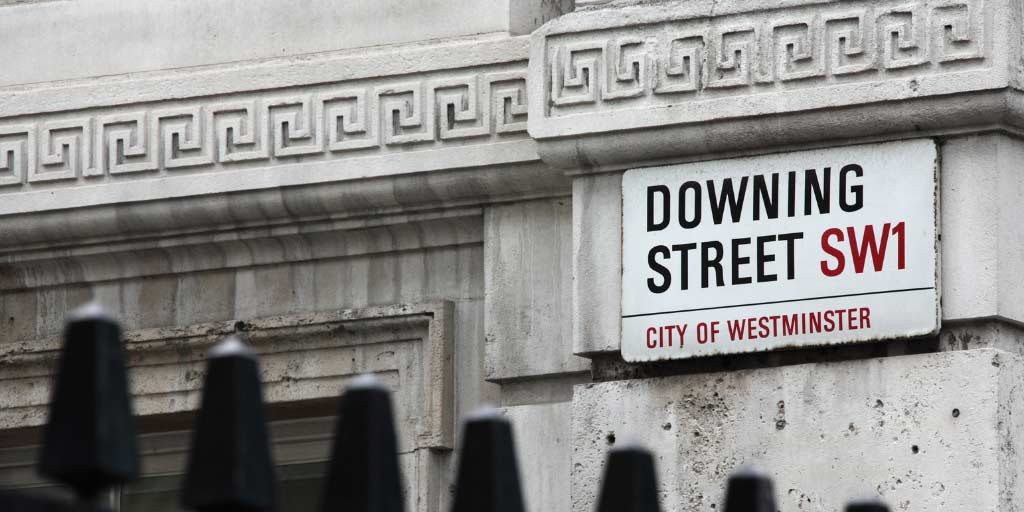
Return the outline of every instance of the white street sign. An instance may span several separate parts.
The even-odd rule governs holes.
[[[932,140],[912,140],[630,170],[623,176],[622,356],[628,361],[647,361],[926,335],[937,331],[939,324],[937,273],[937,148]]]

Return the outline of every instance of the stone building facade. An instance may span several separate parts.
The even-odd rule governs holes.
[[[1024,6],[1014,0],[577,0],[425,0],[130,2],[111,0],[0,0],[0,487],[44,487],[32,468],[64,316],[81,303],[95,298],[123,321],[146,477],[111,496],[119,510],[173,510],[206,350],[225,334],[240,333],[260,355],[284,495],[296,510],[314,510],[336,397],[348,378],[371,371],[394,389],[408,510],[442,512],[450,503],[459,418],[483,403],[495,403],[514,421],[526,498],[530,511],[592,511],[606,448],[629,438],[656,450],[664,510],[715,511],[727,473],[742,465],[759,465],[774,475],[780,510],[838,510],[848,497],[879,493],[897,510],[1015,511],[1024,507],[1024,346],[1023,229],[1024,95]],[[626,169],[907,139],[932,139],[938,149],[938,270],[942,326],[934,336],[641,364],[622,359],[622,187]]]

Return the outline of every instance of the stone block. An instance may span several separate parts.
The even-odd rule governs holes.
[[[1003,134],[985,134],[951,138],[941,145],[940,205],[941,209],[941,277],[943,317],[948,320],[998,316],[1016,321],[1024,321],[1024,292],[1017,279],[1024,271],[1024,261],[1019,256],[1024,250],[1024,227],[1020,223],[1024,210],[1018,198],[1024,195],[1024,178],[1019,171],[1020,162],[1024,160],[1024,142]]]
[[[486,306],[485,317],[487,350],[486,367],[489,381],[585,370],[588,362],[571,354],[572,325],[569,319],[571,307],[572,204],[567,197],[492,206],[488,209],[485,218],[484,266]]]
[[[584,354],[619,350],[621,329],[622,207],[621,190],[622,172],[598,175],[575,177],[573,186],[573,353]]]
[[[718,373],[697,374],[645,380],[608,382],[576,386],[573,403],[573,512],[592,511],[609,444],[635,441],[655,450],[663,510],[705,511],[721,505],[725,480],[730,472],[749,464],[763,469],[773,477],[780,511],[841,510],[847,499],[879,493],[896,510],[1016,511],[1024,492],[1021,479],[1022,411],[1024,396],[1020,384],[1024,367],[1022,357],[992,348]]]
[[[484,301],[481,299],[454,301],[454,320],[453,325],[454,361],[453,366],[458,387],[455,398],[455,406],[456,418],[462,418],[484,404],[498,403],[501,391],[499,385],[487,382],[484,367],[485,347],[482,342],[484,329]]]

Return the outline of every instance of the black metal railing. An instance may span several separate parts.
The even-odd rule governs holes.
[[[116,320],[92,304],[79,309],[69,317],[53,390],[38,468],[42,476],[67,485],[75,492],[76,502],[65,503],[10,491],[0,492],[0,512],[107,511],[104,497],[110,488],[138,478],[139,467],[134,425],[120,328]],[[210,349],[200,408],[196,416],[181,500],[183,507],[201,512],[237,512],[288,511],[277,502],[274,469],[264,410],[257,356],[241,339],[231,337]],[[322,512],[402,512],[404,507],[395,432],[389,390],[370,376],[357,377],[341,396],[331,458],[322,492]],[[510,422],[496,411],[478,413],[465,420],[452,512],[522,512],[524,507]],[[602,485],[596,507],[598,512],[660,512],[654,455],[640,446],[619,446],[609,451]],[[729,477],[724,498],[723,512],[777,512],[772,482],[765,473],[742,469]],[[888,512],[888,508],[877,500],[849,502],[846,512]]]

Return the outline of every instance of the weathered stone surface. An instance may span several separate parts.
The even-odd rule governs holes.
[[[568,197],[493,206],[486,211],[484,228],[487,365],[487,377],[491,380],[502,380],[548,374],[582,371],[588,367],[586,360],[572,355],[572,324],[569,320],[571,309],[572,204]]]
[[[467,415],[478,409],[483,404],[499,404],[501,390],[499,385],[486,381],[485,363],[486,349],[483,341],[484,323],[484,299],[455,301],[455,314],[459,320],[455,325],[455,336],[454,369],[459,390],[456,394],[456,418],[458,422]],[[461,431],[456,427],[456,437],[461,436]],[[449,476],[454,484],[455,476],[454,472]]]
[[[587,383],[593,381],[590,370],[576,373],[549,375],[537,378],[502,381],[500,387],[500,403],[507,408],[522,405],[532,405],[550,403],[571,402],[573,394],[573,387],[578,384]]]
[[[523,491],[527,510],[532,512],[561,511],[570,511],[570,486],[572,442],[571,419],[572,405],[567,402],[535,405],[525,405],[505,408],[505,412],[513,425]]]
[[[401,443],[403,451],[414,448],[453,448],[455,404],[453,394],[454,306],[446,301],[280,316],[128,331],[124,334],[136,411],[141,417],[195,410],[198,401],[205,352],[218,340],[234,333],[244,337],[260,356],[266,400],[270,405],[300,400],[333,399],[347,379],[360,373],[376,373],[392,387],[404,393],[399,401],[400,423],[409,434]],[[59,338],[4,345],[0,356],[5,384],[4,408],[0,412],[0,430],[38,426],[44,422],[51,366],[60,348]]]
[[[881,494],[895,510],[952,510],[1015,511],[1024,492],[1019,453],[1024,447],[1020,410],[1024,405],[1024,361],[1017,355],[986,349],[853,361],[592,384],[577,386],[573,403],[573,511],[592,511],[608,444],[637,440],[656,452],[664,510],[696,511],[719,507],[727,474],[743,465],[756,465],[773,476],[781,511],[840,510],[845,500],[873,493]]]
[[[472,215],[432,221],[366,229],[314,232],[270,238],[227,239],[210,245],[117,252],[51,259],[44,258],[0,265],[0,290],[4,295],[2,311],[7,329],[0,329],[0,345],[59,335],[67,312],[93,297],[109,308],[127,329],[174,326],[213,321],[242,320],[264,316],[424,301],[436,298],[467,300],[483,298],[482,218]]]
[[[958,350],[970,350],[984,348],[992,348],[1024,356],[1024,328],[1018,323],[1009,322],[996,319],[982,319],[978,320],[947,322],[938,337],[938,349],[947,351]]]

